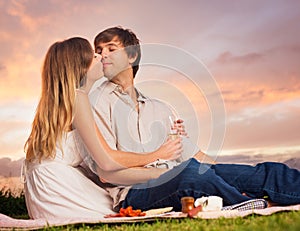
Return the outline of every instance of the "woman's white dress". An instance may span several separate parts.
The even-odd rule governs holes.
[[[24,171],[25,182],[24,186],[26,203],[28,211],[30,217],[35,219],[40,218],[44,218],[50,220],[57,218],[70,218],[75,219],[77,218],[102,219],[105,214],[113,213],[111,209],[112,207],[112,202],[107,192],[98,186],[89,179],[77,168],[86,154],[83,144],[79,141],[77,132],[74,130],[66,134],[62,142],[63,152],[57,147],[56,150],[56,156],[54,160],[43,161],[40,163],[33,163],[25,162]]]

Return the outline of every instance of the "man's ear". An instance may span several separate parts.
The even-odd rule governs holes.
[[[131,57],[129,57],[129,62],[131,65],[135,62],[137,58],[137,54],[136,54]]]

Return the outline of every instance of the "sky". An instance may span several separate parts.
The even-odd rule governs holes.
[[[43,60],[49,46],[56,41],[75,36],[85,37],[92,43],[95,36],[101,31],[109,27],[118,26],[131,29],[139,38],[142,44],[154,44],[155,48],[160,45],[169,48],[179,56],[186,57],[185,63],[190,70],[195,70],[201,66],[206,70],[205,74],[186,74],[167,66],[157,65],[143,65],[136,79],[136,83],[147,95],[159,98],[164,101],[170,103],[185,121],[187,130],[192,140],[198,143],[202,150],[209,150],[209,145],[216,136],[220,145],[219,155],[236,154],[271,154],[286,155],[300,152],[300,1],[296,0],[209,0],[187,0],[183,1],[165,0],[144,1],[68,0],[0,0],[0,108],[0,158],[6,157],[16,160],[25,156],[23,147],[29,133],[40,94],[40,73]],[[204,86],[199,84],[206,77],[214,82],[214,90],[221,96],[223,109],[219,113]],[[221,125],[220,136],[213,133]],[[176,54],[171,60],[177,60]]]

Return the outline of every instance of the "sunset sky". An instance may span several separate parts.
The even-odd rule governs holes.
[[[291,153],[300,153],[300,0],[210,0],[178,1],[166,0],[147,1],[63,0],[0,0],[0,42],[1,46],[0,59],[0,158],[9,157],[14,160],[24,157],[23,146],[29,134],[31,124],[40,94],[40,72],[44,56],[48,48],[53,42],[74,36],[86,37],[92,43],[95,35],[106,28],[119,25],[133,30],[140,39],[142,44],[162,44],[184,54],[188,54],[192,60],[196,59],[200,65],[206,67],[211,79],[215,80],[217,88],[223,96],[226,115],[225,122],[226,131],[222,148],[219,155],[240,153],[251,155],[260,153],[284,155]],[[209,136],[215,124],[211,121],[213,110],[204,90],[192,81],[203,79],[203,75],[187,76],[168,67],[143,65],[135,81],[148,95],[152,95],[172,104],[186,123],[187,129],[192,139],[199,144],[204,151],[214,137]],[[192,71],[197,65],[193,64],[189,67]]]

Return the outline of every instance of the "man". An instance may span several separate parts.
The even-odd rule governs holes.
[[[135,183],[141,182],[138,177],[146,172],[151,180],[151,175],[152,169],[145,170],[131,169],[114,172],[109,172],[99,169],[98,174],[108,182],[122,184],[118,187],[107,188],[114,201],[114,208],[121,206],[125,207],[129,205],[145,210],[157,207],[173,206],[175,210],[180,210],[180,198],[184,196],[192,196],[196,198],[209,195],[216,195],[222,197],[225,205],[229,205],[268,195],[275,203],[286,204],[300,203],[300,172],[281,164],[267,163],[260,164],[255,167],[243,165],[200,164],[195,158],[204,163],[214,163],[211,159],[203,153],[184,136],[183,141],[183,157],[179,162],[188,159],[193,156],[195,159],[191,159],[168,171],[158,178],[145,183],[127,187],[121,186],[129,181]],[[106,30],[97,35],[94,42],[96,52],[102,55],[103,71],[108,80],[103,83],[90,94],[90,100],[94,110],[96,123],[111,148],[126,151],[141,152],[150,152],[162,145],[168,134],[169,126],[169,117],[173,113],[164,103],[146,97],[134,87],[134,79],[139,67],[141,53],[138,40],[134,33],[119,27],[114,27]]]
[[[104,76],[109,79],[90,94],[90,100],[95,112],[96,123],[103,134],[107,142],[111,148],[124,151],[141,152],[151,152],[159,148],[167,138],[172,125],[169,119],[174,117],[173,112],[166,104],[160,101],[146,97],[137,89],[134,86],[134,79],[139,68],[139,63],[141,56],[139,41],[135,35],[128,30],[116,27],[117,28],[111,28],[99,34],[95,39],[94,43],[96,53],[102,54]],[[191,142],[187,137],[183,136],[183,151],[181,161],[186,160],[194,156],[203,162],[213,163],[213,160],[200,151],[198,147]],[[169,162],[170,165],[175,164]]]

